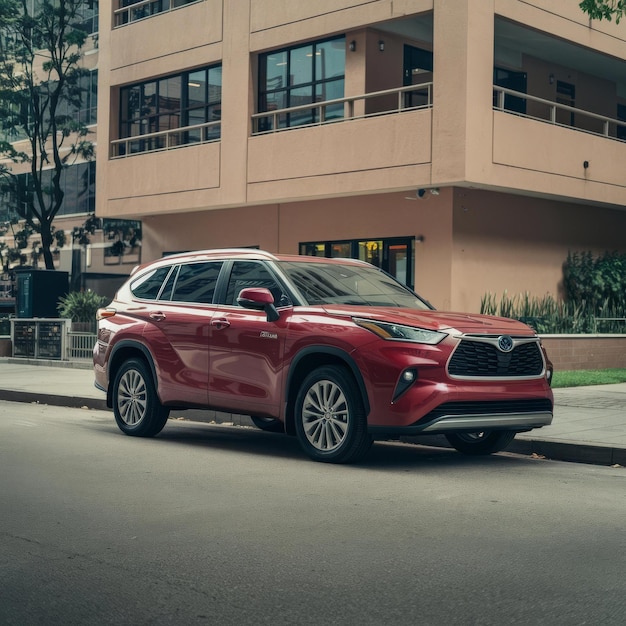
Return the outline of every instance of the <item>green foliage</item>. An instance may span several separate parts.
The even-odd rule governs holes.
[[[565,299],[560,301],[549,294],[540,297],[532,296],[527,292],[510,297],[505,290],[499,301],[495,294],[489,293],[482,296],[480,313],[518,319],[526,323],[542,334],[583,333],[626,333],[626,254],[607,252],[595,257],[590,251],[569,253],[563,268]]]
[[[505,291],[499,302],[496,295],[491,293],[484,295],[481,301],[481,313],[517,319],[529,325],[539,334],[573,334],[596,333],[626,333],[626,322],[622,320],[626,315],[623,309],[616,308],[604,303],[595,308],[584,302],[559,301],[549,294],[540,297],[532,296],[527,292],[510,297]]]
[[[617,24],[621,18],[626,12],[626,0],[583,0],[579,3],[579,7],[593,19],[611,21],[614,17]]]
[[[61,317],[68,318],[75,322],[92,323],[95,325],[95,316],[98,309],[106,305],[108,301],[105,297],[101,296],[90,290],[84,291],[70,292],[67,296],[61,297],[57,308]]]
[[[595,258],[591,252],[582,252],[578,253],[569,253],[563,268],[564,286],[567,301],[585,303],[593,309],[598,311],[600,316],[609,317],[603,314],[603,308],[613,309],[620,309],[626,312],[626,254],[619,254],[615,252],[607,252]]]

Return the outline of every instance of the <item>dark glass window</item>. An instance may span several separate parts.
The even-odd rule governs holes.
[[[164,280],[167,276],[171,269],[171,265],[153,270],[141,275],[131,283],[130,288],[133,295],[138,298],[152,300],[156,300]]]
[[[229,280],[224,304],[238,306],[237,299],[241,290],[250,287],[266,288],[271,291],[277,306],[287,306],[290,302],[283,290],[274,277],[270,273],[265,266],[258,262],[246,261],[236,261],[233,266]]]
[[[211,122],[219,122],[221,118],[221,66],[212,66],[123,87],[120,91],[120,138],[143,137],[134,141],[119,145],[118,155],[154,150],[220,139],[220,124],[207,127],[196,127]],[[165,131],[172,131],[179,128],[181,132],[170,132],[149,137],[144,136]]]
[[[258,108],[259,112],[272,111],[342,98],[344,94],[345,70],[345,36],[318,42],[262,54],[259,58],[259,97]],[[276,126],[282,128],[321,122],[319,108],[308,108],[300,111],[290,112],[280,116]],[[325,106],[324,113],[324,120],[341,119],[344,115],[344,104]],[[259,131],[272,130],[272,117],[260,118]]]
[[[617,104],[617,119],[621,121],[625,121],[623,125],[618,125],[616,130],[616,134],[617,138],[622,140],[626,140],[626,104]]]
[[[527,93],[527,74],[524,72],[513,71],[501,68],[494,67],[493,76],[494,84],[501,87],[524,93]],[[526,113],[526,99],[515,96],[509,94],[505,94],[504,101],[504,109],[508,111],[524,114]],[[493,107],[497,106],[497,92],[493,93]]]
[[[93,213],[95,209],[95,191],[96,169],[95,161],[85,163],[81,163],[70,166],[62,171],[60,181],[61,189],[64,193],[63,202],[57,215],[68,215],[86,213]],[[5,202],[9,205],[16,205],[21,208],[25,208],[34,201],[34,188],[32,175],[27,173],[17,175],[7,187],[6,192],[0,199],[0,211]],[[44,192],[44,201],[48,206],[51,201],[50,195],[45,190],[51,188],[52,170],[47,170],[42,173],[42,184]]]
[[[414,287],[414,237],[400,237],[396,238],[366,239],[300,243],[300,254],[305,255],[332,258],[352,258],[362,260],[382,269],[410,288]]]
[[[82,96],[81,106],[78,112],[79,121],[87,125],[91,125],[97,123],[97,91],[98,73],[95,69],[85,76],[81,77],[81,85],[84,90]]]
[[[77,28],[88,34],[98,33],[98,26],[99,4],[98,0],[86,0],[83,4],[79,12],[79,20],[73,25]]]
[[[118,26],[142,19],[189,4],[200,1],[201,0],[153,0],[145,4],[142,0],[117,0],[116,4],[118,8],[115,12],[115,26]],[[135,5],[141,3],[139,7],[131,8]],[[129,10],[121,10],[127,8]]]
[[[195,263],[180,266],[173,292],[172,300],[179,302],[202,303],[208,304],[212,302],[222,262],[208,262],[204,263]]]

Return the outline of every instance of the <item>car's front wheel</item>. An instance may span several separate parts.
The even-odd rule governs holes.
[[[511,442],[514,438],[516,433],[509,431],[484,431],[480,432],[472,432],[464,433],[446,434],[446,438],[450,444],[457,450],[465,454],[474,455],[486,455],[498,452],[504,450]]]
[[[119,369],[114,379],[113,390],[113,410],[117,425],[127,435],[146,437],[153,437],[162,430],[169,416],[169,409],[163,406],[158,399],[152,375],[146,363],[139,359],[129,359]]]
[[[297,396],[295,406],[295,421],[296,431],[300,444],[309,457],[317,461],[340,463],[356,462],[364,456],[371,446],[372,441],[367,429],[367,423],[363,401],[356,383],[351,375],[345,368],[333,364],[315,369],[304,379]]]

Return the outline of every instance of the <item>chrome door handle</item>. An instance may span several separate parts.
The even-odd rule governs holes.
[[[230,322],[223,318],[219,318],[221,319],[215,319],[210,322],[211,326],[215,327],[217,330],[221,330],[222,328],[226,328],[230,326]]]
[[[149,314],[150,318],[156,321],[161,321],[165,319],[166,315],[163,313],[159,311],[160,312],[153,312]]]

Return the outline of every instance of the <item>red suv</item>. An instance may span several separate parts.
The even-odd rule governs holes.
[[[534,331],[518,321],[482,315],[440,312],[381,270],[358,260],[275,255],[256,250],[213,250],[171,256],[137,267],[110,305],[98,312],[99,326],[94,358],[96,385],[105,391],[119,428],[128,435],[151,437],[162,431],[171,408],[208,408],[249,415],[260,428],[296,435],[304,451],[314,460],[341,463],[356,461],[365,455],[374,439],[396,439],[403,435],[443,434],[456,449],[467,454],[487,454],[503,450],[518,433],[552,423],[553,399],[550,383],[552,368]]]

